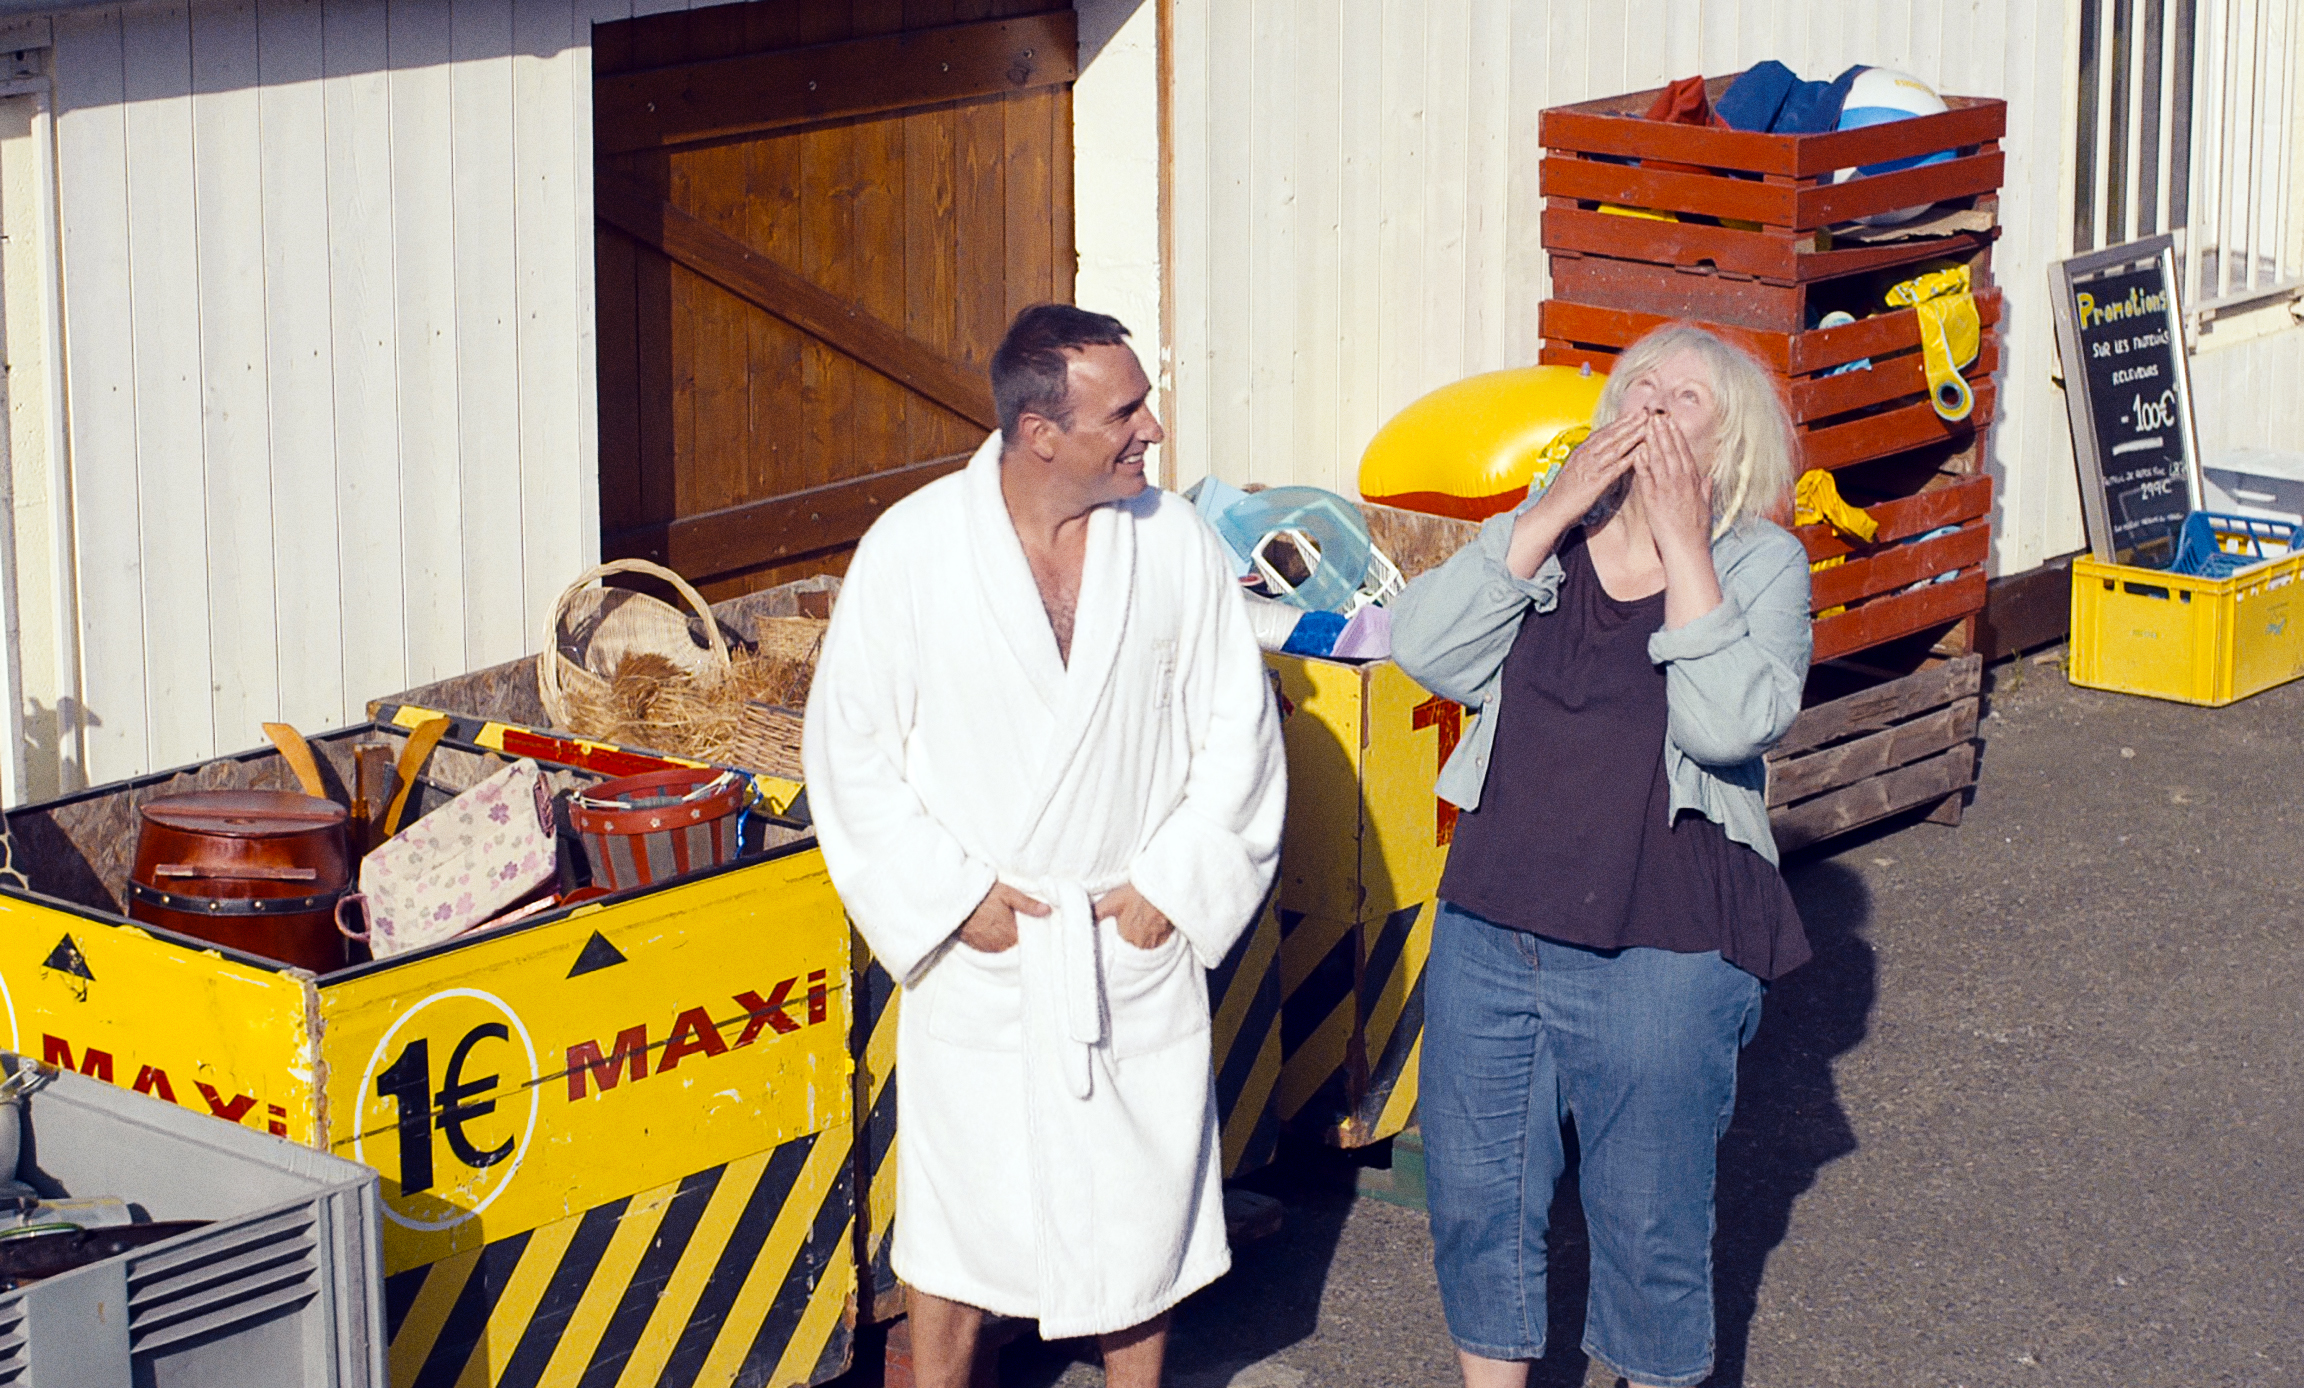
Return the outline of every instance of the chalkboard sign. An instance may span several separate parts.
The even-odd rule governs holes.
[[[2174,560],[2183,520],[2201,501],[2197,449],[2171,237],[2163,235],[2065,260],[2054,268],[2057,334],[2090,544],[2097,559],[2138,567],[2165,568]]]

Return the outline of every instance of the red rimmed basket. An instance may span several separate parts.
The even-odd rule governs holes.
[[[741,835],[740,813],[750,797],[749,779],[739,772],[714,768],[679,768],[606,781],[571,798],[570,819],[590,859],[595,884],[614,892],[651,885],[697,870],[733,861],[738,854]]]

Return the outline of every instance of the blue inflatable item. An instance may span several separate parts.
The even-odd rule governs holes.
[[[1276,532],[1294,531],[1303,535],[1319,553],[1303,583],[1278,593],[1281,598],[1310,612],[1342,612],[1351,607],[1370,567],[1371,541],[1366,522],[1354,505],[1331,491],[1307,486],[1285,486],[1247,494],[1215,516],[1213,523],[1219,535],[1238,553],[1254,556],[1267,538]]]
[[[1917,79],[1889,68],[1866,68],[1845,94],[1845,104],[1837,117],[1837,129],[1852,130],[1929,114],[1940,114],[1948,108],[1938,95]],[[1860,175],[1872,176],[1951,160],[1955,152],[1946,150],[1860,167]]]

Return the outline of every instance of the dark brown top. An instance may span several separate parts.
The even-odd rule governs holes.
[[[1499,726],[1478,809],[1460,815],[1439,895],[1499,924],[1590,948],[1652,947],[1682,952],[1720,951],[1727,961],[1763,979],[1773,979],[1806,961],[1810,953],[1796,908],[1776,867],[1697,812],[1672,818],[1663,747],[1668,713],[1664,670],[1648,658],[1647,639],[1663,625],[1664,594],[1624,603],[1606,594],[1577,529],[1561,543],[1564,580],[1552,613],[1528,612],[1504,666]]]
[[[141,816],[148,822],[192,833],[233,837],[265,837],[298,834],[343,824],[347,818],[346,808],[331,801],[294,792],[251,790],[192,792],[157,798],[142,805]]]

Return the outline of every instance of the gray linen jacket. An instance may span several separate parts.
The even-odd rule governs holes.
[[[1752,518],[1714,540],[1711,550],[1723,593],[1719,607],[1683,627],[1653,634],[1647,652],[1666,672],[1668,717],[1664,748],[1672,814],[1692,809],[1721,825],[1728,837],[1778,861],[1766,808],[1763,754],[1784,735],[1797,715],[1812,649],[1807,556],[1799,540],[1772,522]],[[1390,604],[1394,660],[1430,691],[1475,708],[1480,717],[1439,774],[1437,795],[1465,809],[1477,808],[1490,761],[1501,700],[1502,668],[1529,606],[1541,615],[1555,609],[1564,572],[1557,556],[1548,557],[1532,579],[1519,580],[1505,565],[1514,523],[1542,494],[1535,489],[1514,511],[1485,520],[1476,539],[1439,567],[1418,577]]]

